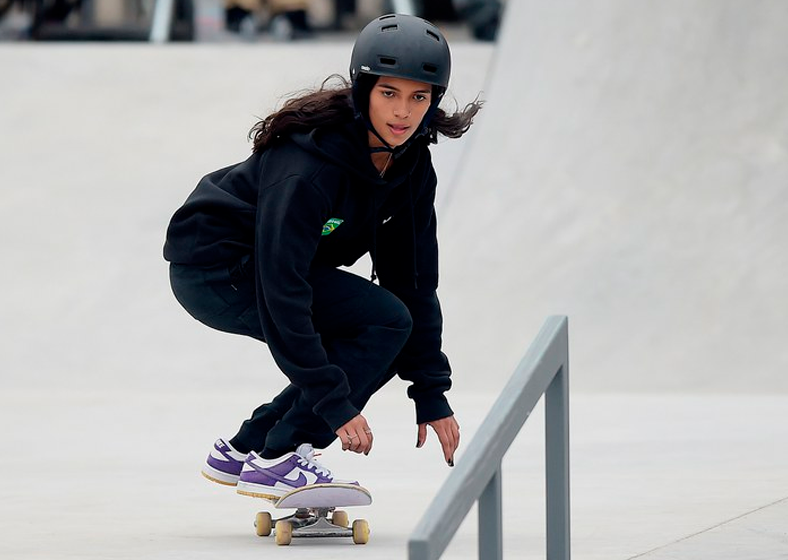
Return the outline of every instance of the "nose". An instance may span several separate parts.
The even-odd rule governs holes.
[[[407,101],[404,101],[396,105],[394,109],[394,114],[396,118],[401,119],[405,119],[409,117],[411,113],[410,107]]]

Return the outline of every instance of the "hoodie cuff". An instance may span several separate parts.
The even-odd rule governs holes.
[[[435,395],[437,396],[423,397],[415,400],[416,414],[416,419],[417,425],[452,416],[454,413],[449,404],[445,394]]]
[[[348,399],[343,399],[336,403],[329,404],[328,406],[320,407],[319,411],[317,408],[313,411],[322,418],[329,426],[332,432],[335,433],[341,427],[361,413]]]

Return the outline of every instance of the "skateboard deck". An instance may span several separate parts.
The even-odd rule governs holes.
[[[370,492],[361,486],[348,484],[315,484],[296,489],[275,500],[269,499],[275,509],[297,509],[294,514],[280,519],[274,520],[269,512],[259,512],[256,517],[255,524],[257,536],[269,536],[273,530],[277,545],[290,545],[292,538],[309,537],[352,537],[354,544],[367,544],[369,537],[369,525],[365,519],[357,519],[349,526],[347,513],[336,508],[369,505],[373,501]]]

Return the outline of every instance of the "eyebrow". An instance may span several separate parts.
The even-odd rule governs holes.
[[[397,92],[401,92],[401,90],[395,86],[392,85],[384,82],[379,82],[381,83],[376,84],[378,88],[379,87],[385,88],[397,91]],[[418,89],[420,90],[416,90],[412,93],[430,93],[431,95],[431,89]]]

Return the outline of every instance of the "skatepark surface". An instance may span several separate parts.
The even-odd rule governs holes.
[[[497,46],[456,40],[451,92],[461,105],[482,92],[487,104],[468,137],[433,148],[438,174],[445,346],[455,371],[451,400],[468,444],[547,315],[567,314],[570,322],[572,556],[584,560],[788,560],[788,290],[788,102],[788,4],[779,0],[624,1],[511,1]],[[296,541],[288,548],[256,536],[251,522],[266,503],[203,480],[198,471],[215,438],[232,434],[249,412],[280,390],[284,380],[261,344],[206,329],[186,315],[171,295],[161,251],[167,221],[203,174],[247,157],[246,130],[287,94],[346,70],[353,38],[322,42],[188,45],[74,44],[0,44],[0,243],[3,250],[0,355],[0,558],[102,558],[406,558],[407,539],[450,470],[442,461],[435,437],[417,451],[412,407],[399,380],[375,396],[365,413],[376,436],[370,457],[348,455],[332,445],[320,459],[341,478],[355,477],[373,492],[373,505],[348,511],[370,521],[370,544],[357,547],[345,541]],[[540,404],[503,461],[505,557],[544,558],[544,427]],[[472,510],[443,558],[476,558],[476,517]]]

